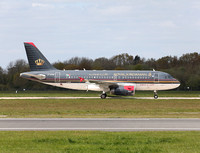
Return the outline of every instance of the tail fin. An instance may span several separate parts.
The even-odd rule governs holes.
[[[40,71],[51,70],[55,70],[55,69],[44,56],[34,44],[35,43],[29,42],[25,42],[24,44],[27,56],[29,63],[29,64],[31,71]]]

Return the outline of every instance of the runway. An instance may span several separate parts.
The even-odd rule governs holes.
[[[44,130],[51,131],[67,130],[96,131],[200,131],[200,119],[184,119],[154,118],[22,118],[11,118],[3,119],[4,118],[0,119],[0,131],[40,131]]]
[[[19,99],[100,99],[100,97],[0,97],[0,101],[1,99],[3,100],[8,99],[6,100]],[[106,97],[109,99],[155,99],[152,97]],[[157,99],[200,99],[200,97],[160,97]]]

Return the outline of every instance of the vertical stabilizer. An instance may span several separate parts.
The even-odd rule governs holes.
[[[35,43],[29,42],[25,42],[24,44],[27,56],[29,63],[29,64],[31,71],[42,71],[51,70],[55,70],[55,69],[49,62],[45,57],[34,44]]]

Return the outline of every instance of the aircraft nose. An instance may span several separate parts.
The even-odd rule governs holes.
[[[180,81],[176,79],[177,85],[178,88],[180,85]]]

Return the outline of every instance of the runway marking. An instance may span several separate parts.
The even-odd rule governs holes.
[[[20,99],[101,99],[98,97],[0,97],[0,99],[5,100]],[[152,97],[106,97],[109,99],[155,99]],[[200,99],[200,97],[160,97],[157,99]]]
[[[7,131],[5,130],[10,131],[42,131],[47,130],[51,131],[64,130],[82,130],[80,131],[85,130],[86,131],[90,130],[93,131],[91,130],[102,131],[127,131],[125,130],[130,131],[130,130],[137,131],[141,131],[139,130],[144,131],[199,131],[200,129],[200,128],[0,128],[0,131]]]

